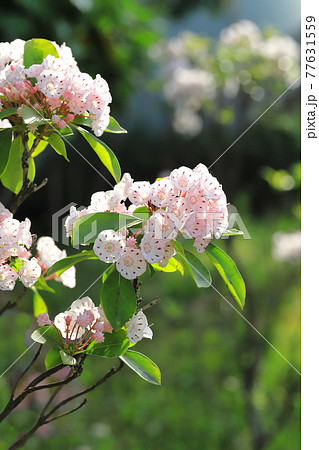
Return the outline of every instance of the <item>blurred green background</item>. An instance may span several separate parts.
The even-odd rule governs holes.
[[[197,289],[189,278],[174,274],[159,274],[152,280],[145,274],[142,278],[142,296],[145,303],[159,295],[162,302],[148,312],[149,323],[153,323],[154,338],[138,344],[137,350],[146,354],[158,364],[162,372],[162,387],[148,385],[127,368],[87,397],[89,403],[78,412],[42,428],[23,448],[32,450],[57,448],[83,450],[159,449],[276,450],[300,448],[300,376],[212,289]],[[92,75],[99,73],[108,81],[113,99],[111,114],[128,130],[128,134],[102,137],[119,157],[123,171],[129,171],[135,180],[154,180],[157,176],[182,165],[193,167],[199,162],[210,165],[288,88],[278,76],[258,69],[260,61],[249,59],[241,62],[257,87],[264,89],[266,95],[257,101],[242,84],[231,98],[221,89],[229,72],[221,70],[222,82],[215,85],[215,95],[209,105],[203,104],[197,111],[203,127],[198,135],[177,132],[173,125],[174,107],[166,99],[163,84],[163,61],[153,57],[168,41],[186,31],[205,37],[211,42],[218,40],[221,30],[242,19],[252,20],[262,29],[273,28],[298,40],[299,32],[299,3],[285,1],[256,3],[246,0],[187,1],[87,0],[14,0],[9,3],[0,17],[0,41],[43,37],[70,46],[81,70]],[[299,194],[300,92],[296,83],[213,167],[212,172],[223,185],[229,202],[237,208],[251,238],[235,237],[217,242],[236,262],[247,284],[247,300],[243,315],[263,335],[300,371],[300,198]],[[52,234],[51,215],[71,202],[87,206],[93,192],[110,188],[71,147],[68,151],[71,165],[48,149],[37,161],[37,181],[48,175],[48,186],[27,200],[18,211],[17,219],[31,218],[33,232],[39,236]],[[30,335],[37,323],[31,314],[31,296],[27,296],[17,311],[9,311],[0,321],[1,343],[0,373],[30,344]],[[58,294],[45,293],[51,316],[63,310],[87,289],[104,269],[101,262],[89,262],[77,267],[77,287],[71,291],[51,281]],[[0,449],[6,449],[18,433],[29,428],[46,396],[42,393],[23,403],[0,430]],[[82,378],[68,387],[69,394],[92,383],[115,362],[92,358],[87,360]],[[34,345],[0,381],[0,406],[5,404],[11,383],[35,352]],[[83,142],[72,139],[72,143],[107,178],[103,167]],[[217,274],[213,272],[213,284],[224,297],[233,302]],[[97,281],[87,293],[98,304],[100,285]],[[2,187],[0,199],[7,206],[11,194]],[[238,49],[229,58],[233,64],[238,64]],[[8,300],[8,294],[0,291],[1,303]]]

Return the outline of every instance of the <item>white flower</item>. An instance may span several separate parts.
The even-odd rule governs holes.
[[[41,275],[41,267],[38,263],[37,259],[35,258],[30,259],[32,260],[28,260],[24,262],[24,264],[19,270],[20,281],[24,284],[24,286],[28,288],[34,285],[34,284]]]
[[[150,200],[151,190],[151,186],[149,182],[145,181],[141,182],[134,182],[131,187],[129,193],[128,197],[131,202],[135,205],[137,206],[142,205],[146,203]]]
[[[142,253],[144,257],[150,264],[157,263],[164,258],[165,248],[165,241],[162,239],[155,239],[155,233],[151,233],[149,232],[144,235],[141,241],[140,245]]]
[[[175,185],[177,189],[184,191],[188,191],[192,189],[197,181],[198,181],[198,174],[188,167],[182,166],[180,168],[176,169],[171,172],[170,177],[171,182]]]
[[[122,200],[124,201],[127,199],[128,195],[133,183],[133,179],[129,173],[124,173],[120,182],[114,186],[114,190],[120,195]]]
[[[143,338],[147,338],[152,339],[153,333],[151,329],[148,325],[147,319],[144,313],[140,310],[139,312],[132,317],[129,321],[127,325],[127,336],[131,343],[135,343],[139,341]]]
[[[178,195],[178,190],[173,184],[168,177],[154,182],[151,186],[152,190],[151,197],[151,203],[159,208],[168,206],[171,201]]]
[[[168,263],[170,258],[176,254],[176,252],[172,241],[166,241],[164,249],[164,256],[162,260],[158,262],[161,267],[165,267]]]
[[[74,340],[83,336],[87,329],[76,326],[78,313],[77,311],[70,310],[65,312],[60,313],[56,316],[54,320],[54,324],[60,331],[63,337],[66,338],[67,334],[67,329],[68,327],[70,333],[70,331],[74,330],[72,334],[68,334],[69,339]],[[69,325],[67,327],[67,322]]]
[[[90,213],[95,212],[103,212],[112,210],[120,205],[121,199],[119,193],[114,190],[110,190],[105,192],[102,191],[94,193],[91,197],[91,202],[88,210]]]
[[[3,290],[10,291],[14,289],[16,280],[18,277],[18,275],[9,265],[5,264],[4,265],[0,265],[0,289]]]
[[[94,314],[95,320],[98,320],[100,316],[98,309],[90,297],[86,296],[81,299],[78,299],[74,301],[71,305],[70,310],[74,312],[79,315],[80,314],[82,314],[87,310],[91,311]]]
[[[123,253],[117,261],[116,264],[116,268],[121,274],[124,278],[132,280],[141,275],[146,271],[146,262],[142,253],[140,249],[130,247],[126,247]]]
[[[122,235],[118,233],[113,230],[105,230],[100,232],[94,244],[93,248],[94,252],[99,258],[101,260],[107,263],[112,263],[118,259],[124,253],[125,245],[125,241]]]

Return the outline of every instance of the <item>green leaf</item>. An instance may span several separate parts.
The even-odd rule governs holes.
[[[60,331],[58,335],[58,333],[57,329],[53,326],[45,326],[37,329],[32,333],[31,338],[34,341],[38,343],[48,345],[54,348],[58,348],[61,347],[61,341],[59,337]]]
[[[152,264],[152,267],[157,271],[167,272],[168,273],[175,272],[178,270],[183,276],[184,274],[184,268],[182,264],[173,257],[171,257],[168,262],[168,264],[164,267],[162,267],[157,263]]]
[[[24,46],[24,56],[23,60],[25,68],[29,68],[32,64],[41,64],[47,55],[48,56],[50,54],[57,58],[59,57],[58,53],[54,45],[49,41],[45,39],[38,38],[34,38],[27,41]]]
[[[104,272],[102,276],[102,280],[101,278],[102,283],[102,285],[109,276],[110,276],[113,271],[115,267],[115,263],[111,263],[113,264],[106,264],[107,268]]]
[[[139,218],[144,221],[144,220],[146,221],[150,218],[151,214],[147,207],[146,206],[143,206],[136,208],[133,213],[135,217]]]
[[[0,178],[3,173],[4,172],[8,162],[10,154],[10,150],[12,142],[12,128],[8,128],[1,131],[0,132]]]
[[[127,365],[134,371],[142,378],[150,383],[157,385],[161,385],[161,373],[157,365],[149,358],[141,353],[130,350],[128,350],[125,354],[119,357],[125,362],[126,366]]]
[[[36,288],[33,287],[33,312],[35,317],[38,317],[39,315],[48,311],[47,308],[46,304],[44,300],[38,292]]]
[[[91,243],[94,242],[100,232],[104,230],[117,230],[133,223],[139,223],[140,220],[132,216],[111,212],[101,212],[99,213],[94,213],[85,215],[79,218],[74,225],[72,237],[72,242],[74,246],[81,244]]]
[[[174,242],[174,246],[177,253],[177,258],[184,267],[186,271],[190,274],[198,288],[206,288],[211,286],[212,280],[210,272],[207,268],[196,256],[189,252],[183,249],[182,245],[178,242]]]
[[[34,159],[33,157],[29,157],[28,160],[28,165],[29,165],[27,177],[31,182],[34,181],[36,172],[36,168],[35,164]]]
[[[77,116],[73,119],[72,123],[75,125],[81,125],[85,126],[92,127],[92,120],[87,117],[81,116]]]
[[[63,364],[66,365],[75,365],[77,362],[77,360],[73,357],[72,356],[67,354],[62,350],[60,350],[60,356]]]
[[[64,128],[58,128],[55,126],[54,128],[59,134],[60,135],[65,137],[70,136],[74,134],[72,129],[71,129],[69,125],[65,125],[67,126]]]
[[[52,147],[58,154],[63,156],[66,160],[66,161],[70,162],[67,156],[67,154],[65,144],[63,140],[58,133],[54,132],[53,132],[49,135],[48,140],[49,143]]]
[[[234,262],[224,251],[214,245],[215,244],[210,243],[206,248],[206,253],[212,261],[214,265],[224,281],[233,297],[237,302],[242,309],[243,309],[245,303],[246,291],[245,283]]]
[[[113,152],[104,142],[100,140],[93,134],[92,134],[83,128],[73,125],[87,141],[90,145],[106,168],[107,168],[114,178],[117,183],[121,180],[121,169],[118,160]]]
[[[3,185],[15,194],[19,193],[22,187],[23,183],[22,157],[24,149],[21,135],[18,135],[14,140],[11,145],[9,159],[6,166],[5,170],[1,176],[1,181]]]
[[[103,284],[101,289],[100,298],[101,304],[105,314],[112,327],[116,330],[122,327],[134,314],[136,310],[136,297],[133,286],[131,281],[123,278],[118,271],[114,271],[107,278]]]
[[[58,349],[53,349],[53,348],[49,350],[45,358],[45,366],[47,370],[48,370],[61,364],[62,362],[60,352]]]
[[[112,117],[110,115],[110,121],[105,131],[110,133],[114,133],[118,134],[127,133],[127,130],[126,130],[120,126],[118,122]]]
[[[21,109],[21,113],[23,120],[25,124],[29,124],[42,125],[48,123],[49,119],[47,119],[43,117],[39,114],[35,108],[32,108],[24,104],[22,104]]]
[[[228,229],[230,230],[225,230],[222,234],[222,236],[229,236],[242,235],[244,234],[243,231],[242,231],[235,229]]]
[[[121,329],[110,333],[104,333],[105,340],[101,343],[92,342],[84,353],[107,358],[118,357],[126,352],[130,344],[130,342],[127,337],[126,331]]]
[[[36,147],[32,154],[33,159],[34,158],[44,151],[48,144],[48,141],[44,139],[41,139],[41,140]],[[36,137],[33,133],[28,133],[28,142],[29,148],[31,148],[33,144]]]
[[[83,261],[91,259],[98,259],[98,258],[92,250],[88,251],[83,251],[80,253],[73,255],[69,256],[58,261],[49,268],[47,272],[47,276],[49,276],[55,273],[56,273],[58,277],[65,271],[72,267],[73,266]]]
[[[5,109],[4,108],[1,112],[0,110],[0,119],[3,119],[17,113],[17,108],[9,108]]]
[[[41,275],[33,286],[34,287],[39,290],[47,291],[48,292],[55,293],[55,290],[49,286],[43,276]]]

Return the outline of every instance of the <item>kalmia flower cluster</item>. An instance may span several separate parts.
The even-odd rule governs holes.
[[[31,223],[27,217],[22,223],[13,217],[11,213],[0,203],[0,289],[10,291],[14,289],[16,281],[20,279],[24,286],[28,288],[32,286],[41,275],[41,268],[36,258],[31,257],[30,248],[31,248],[33,239],[30,231]]]
[[[64,44],[60,46],[52,42],[59,56],[48,55],[41,64],[34,64],[27,68],[23,65],[24,44],[23,40],[18,39],[10,43],[0,43],[0,109],[19,107],[24,104],[37,110],[42,117],[51,120],[56,127],[62,129],[66,127],[68,122],[72,122],[76,116],[86,116],[92,120],[92,129],[96,136],[101,136],[109,123],[110,109],[108,105],[112,100],[107,82],[98,74],[94,80],[89,74],[80,71],[69,47]],[[19,117],[11,116],[9,121],[19,123]],[[36,124],[29,124],[30,132],[37,128]]]
[[[67,350],[71,348],[73,353],[84,351],[91,342],[101,343],[105,340],[104,333],[112,333],[113,329],[107,319],[101,306],[96,307],[94,303],[90,297],[86,296],[73,302],[68,310],[57,315],[54,320],[50,320],[48,313],[43,313],[38,316],[37,322],[40,327],[48,325],[56,328],[61,341],[61,345]],[[141,310],[128,321],[126,328],[127,336],[131,343],[135,343],[139,341],[143,338],[148,338],[152,339],[153,334],[148,324],[145,314]]]
[[[39,238],[37,242],[37,254],[36,256],[40,265],[42,269],[42,273],[45,274],[52,265],[58,261],[67,257],[66,251],[60,249],[56,246],[54,240],[48,236],[44,236]],[[76,270],[74,266],[65,271],[58,277],[56,277],[56,273],[45,279],[53,278],[57,281],[70,288],[74,288],[76,284]]]
[[[146,271],[147,263],[152,264],[157,263],[162,267],[166,267],[170,258],[175,255],[174,242],[179,234],[194,239],[194,248],[201,254],[214,236],[218,240],[227,227],[228,222],[227,203],[225,194],[217,179],[211,175],[207,167],[203,164],[199,164],[193,169],[183,166],[172,171],[169,176],[157,180],[152,184],[146,181],[135,182],[127,172],[113,190],[93,194],[88,208],[79,211],[72,207],[65,224],[67,236],[71,236],[74,225],[79,217],[89,213],[100,212],[116,212],[134,215],[134,211],[141,206],[146,207],[149,213],[149,217],[138,231],[132,233],[129,228],[117,231],[111,230],[102,230],[95,241],[93,249],[96,255],[105,263],[116,263],[116,268],[126,279],[134,279]],[[132,203],[128,208],[125,203],[127,199]]]

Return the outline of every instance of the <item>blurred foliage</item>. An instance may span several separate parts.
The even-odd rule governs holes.
[[[187,13],[195,5],[205,6],[224,5],[223,1],[179,1],[159,2],[96,0],[46,0],[45,5],[39,0],[14,0],[6,4],[5,13],[0,15],[0,41],[10,41],[16,38],[28,39],[37,35],[60,43],[64,41],[72,48],[81,69],[93,75],[99,73],[109,82],[113,100],[112,113],[129,132],[126,136],[107,136],[107,142],[116,153],[124,171],[130,171],[135,179],[155,179],[158,175],[181,165],[195,166],[200,160],[208,166],[224,153],[211,170],[222,183],[230,203],[235,204],[251,235],[251,241],[236,236],[220,244],[236,261],[247,285],[248,296],[243,315],[299,370],[300,362],[300,266],[286,261],[274,261],[271,250],[272,236],[278,230],[289,232],[299,228],[299,218],[292,213],[299,200],[298,182],[293,190],[277,191],[262,177],[261,167],[270,167],[272,176],[279,170],[294,176],[292,169],[300,156],[300,101],[298,89],[282,98],[236,143],[231,145],[256,117],[254,111],[250,118],[239,103],[233,108],[225,107],[219,111],[220,119],[213,123],[205,118],[203,132],[197,137],[186,138],[175,133],[171,125],[171,117],[155,89],[154,69],[148,56],[153,46],[163,34],[163,21]],[[189,278],[176,274],[158,274],[150,283],[144,275],[142,293],[145,304],[158,295],[163,301],[148,313],[150,323],[154,322],[154,340],[140,343],[139,351],[149,355],[162,369],[163,384],[160,388],[146,384],[127,368],[97,391],[90,394],[85,408],[46,427],[25,445],[26,450],[39,450],[44,447],[83,450],[161,449],[296,450],[300,448],[300,377],[213,289],[197,289]],[[70,164],[55,156],[53,150],[40,160],[37,179],[49,176],[48,186],[26,202],[19,211],[18,218],[30,217],[33,231],[40,235],[51,233],[50,216],[71,201],[86,206],[93,191],[109,189],[76,152],[69,150]],[[29,336],[37,324],[29,313],[32,309],[32,295],[28,295],[16,311],[9,311],[0,324],[1,336],[10,336],[10,345],[1,344],[0,373],[31,344]],[[92,261],[78,266],[78,285],[72,292],[55,282],[56,295],[44,293],[52,317],[82,294],[104,270],[104,263]],[[0,437],[0,450],[5,450],[18,433],[30,427],[36,411],[46,398],[44,393],[25,403],[6,423]],[[108,369],[103,361],[91,357],[80,380],[68,387],[69,394],[94,381]],[[0,380],[0,407],[9,393],[9,387],[35,351],[35,345]],[[104,175],[103,166],[91,156],[87,147],[74,139],[69,140]],[[86,295],[98,300],[100,283],[94,283]],[[228,292],[215,276],[212,284],[228,300]],[[8,192],[1,192],[1,202],[8,204]],[[261,107],[267,108],[271,102],[266,97]],[[9,298],[0,291],[1,303]]]

